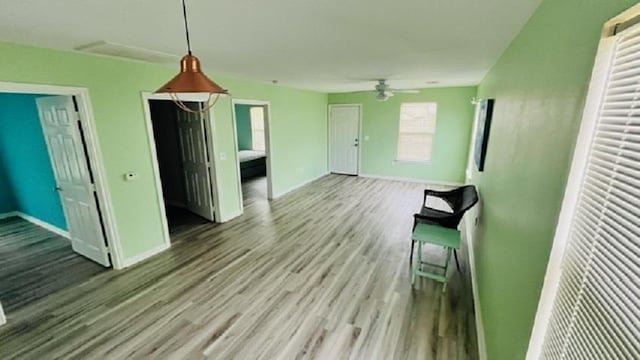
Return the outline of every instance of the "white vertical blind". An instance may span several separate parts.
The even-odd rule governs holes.
[[[399,132],[397,155],[397,160],[406,161],[430,161],[432,157],[432,150],[434,137],[436,129],[436,123],[437,103],[431,102],[427,103],[402,103],[400,109]]]
[[[252,137],[252,149],[258,151],[265,151],[266,146],[265,142],[264,111],[264,107],[251,107],[250,110],[251,127]]]
[[[541,359],[640,359],[640,28],[636,26],[618,35],[613,62],[607,70],[606,90],[600,106],[596,125],[593,131],[586,168],[579,192],[578,200],[572,218],[565,251],[561,266],[561,275],[541,352]]]

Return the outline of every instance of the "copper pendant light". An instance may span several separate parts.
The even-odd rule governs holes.
[[[228,92],[206,76],[202,71],[199,59],[193,55],[191,50],[186,8],[185,0],[182,0],[184,22],[188,53],[181,59],[180,66],[180,72],[172,79],[155,92],[158,93],[169,93],[172,99],[182,110],[190,112],[199,112],[191,109],[184,104],[178,97],[177,93],[206,93],[210,95],[206,105],[200,112],[206,111],[213,106],[218,99],[220,95],[226,95]],[[216,95],[215,101],[211,101],[214,95]]]

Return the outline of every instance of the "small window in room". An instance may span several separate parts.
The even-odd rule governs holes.
[[[264,119],[264,109],[261,107],[252,107],[250,110],[251,125],[252,139],[252,146],[253,150],[260,151],[265,151],[265,142]]]
[[[431,160],[433,143],[436,127],[436,119],[437,105],[434,101],[427,103],[402,103],[400,109],[399,132],[397,152],[397,161],[407,161],[426,162]]]

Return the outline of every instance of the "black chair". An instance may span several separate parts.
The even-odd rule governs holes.
[[[440,191],[425,189],[423,203],[420,213],[414,214],[414,218],[413,231],[419,223],[431,224],[453,229],[457,228],[465,212],[474,206],[478,201],[478,194],[474,185],[469,185],[447,191]],[[434,197],[442,199],[451,209],[451,212],[436,209],[426,206],[427,197]],[[410,266],[412,265],[415,241],[412,240],[410,259]],[[460,270],[456,251],[453,251],[458,271]]]

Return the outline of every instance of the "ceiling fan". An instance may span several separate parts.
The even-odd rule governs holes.
[[[376,96],[376,100],[383,102],[387,100],[394,95],[394,92],[399,93],[419,93],[419,90],[413,89],[393,89],[387,84],[385,79],[380,79],[375,86]]]

